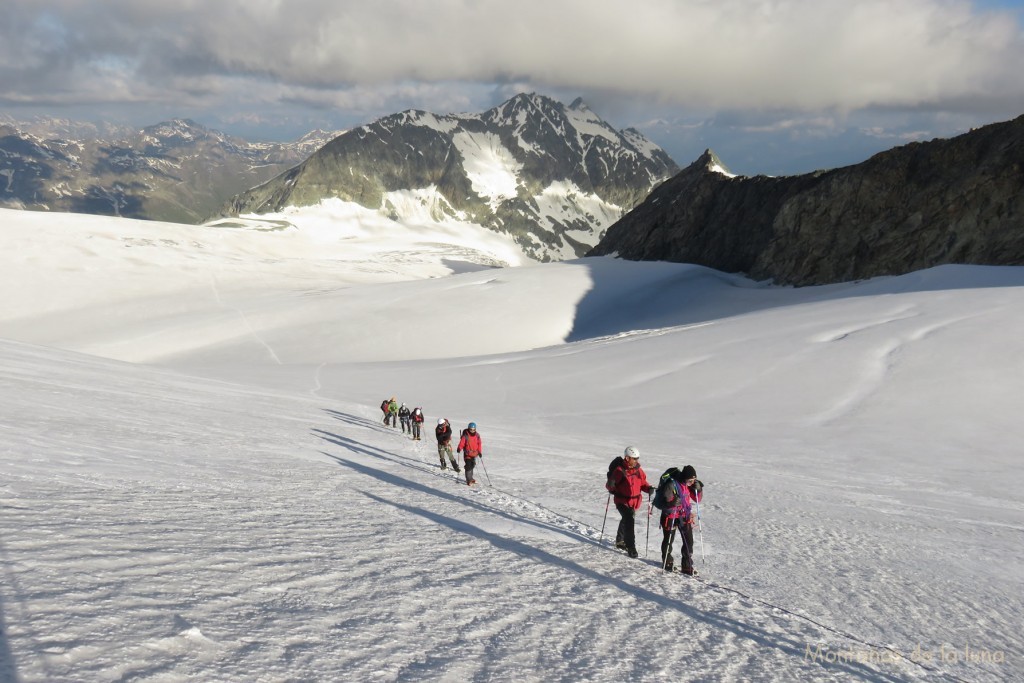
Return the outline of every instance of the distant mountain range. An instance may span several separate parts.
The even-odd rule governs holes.
[[[616,254],[631,260],[659,260],[700,264],[727,272],[742,272],[756,279],[771,279],[780,284],[807,285],[844,282],[884,275],[898,275],[942,264],[1024,265],[1024,115],[1012,121],[985,126],[954,138],[909,144],[875,155],[863,163],[824,172],[788,177],[733,177],[711,150],[656,190],[612,227],[590,255]]]
[[[481,114],[440,115],[412,110],[390,115],[339,136],[302,163],[271,180],[236,197],[224,206],[218,216],[265,214],[337,199],[379,211],[398,221],[447,220],[477,224],[512,236],[527,255],[542,261],[578,257],[597,244],[607,227],[645,198],[652,189],[678,171],[678,167],[663,150],[634,129],[617,131],[578,100],[568,106],[538,94],[521,94]]]
[[[1024,117],[979,128],[961,136],[900,146],[852,166],[790,177],[736,177],[710,149],[682,172],[663,150],[633,129],[617,131],[578,100],[569,106],[537,94],[521,94],[484,113],[438,115],[416,110],[397,113],[344,133],[317,131],[294,143],[250,143],[185,120],[175,120],[140,130],[53,120],[22,123],[0,118],[0,206],[114,215],[194,223],[218,217],[275,213],[328,201],[351,202],[412,226],[428,221],[478,225],[511,236],[528,256],[544,261],[613,253],[627,259],[687,262],[787,285],[824,284],[906,273],[943,264],[1024,265]]]
[[[20,122],[0,117],[0,207],[100,214],[198,224],[234,195],[264,181],[304,160],[339,132],[314,131],[293,143],[254,143],[220,133],[186,119],[176,119],[139,130],[102,124],[98,125],[55,119]]]

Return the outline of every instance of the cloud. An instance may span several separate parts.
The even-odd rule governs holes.
[[[664,103],[707,108],[765,108],[854,110],[869,107],[936,107],[968,101],[982,107],[989,98],[1024,108],[1024,84],[1015,72],[1024,61],[1024,39],[1014,14],[979,9],[964,0],[669,0],[521,0],[514,2],[483,0],[183,0],[8,0],[0,41],[0,102],[161,99],[211,102],[243,90],[265,89],[266,95],[327,106],[352,106],[355,96],[378,101],[402,89],[448,89],[464,83],[482,88],[510,82],[534,87],[602,91],[649,98]]]

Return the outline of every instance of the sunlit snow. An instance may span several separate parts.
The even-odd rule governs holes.
[[[604,124],[601,119],[589,109],[566,108],[565,114],[571,124],[576,131],[580,146],[584,146],[583,136],[602,137],[616,144],[621,142],[617,134]]]
[[[463,224],[404,224],[327,202],[314,212],[291,211],[202,228],[89,216],[0,211],[0,681],[183,681],[485,681],[1009,681],[1024,678],[1019,628],[1024,599],[1024,471],[1019,464],[1024,406],[1024,268],[946,266],[903,276],[826,287],[780,288],[691,265],[592,259],[541,265],[513,255],[509,240]],[[633,444],[651,481],[669,466],[694,465],[706,486],[695,579],[660,571],[656,515],[649,531],[646,502],[636,523],[641,558],[633,560],[607,546],[618,519],[603,487],[608,461]],[[458,429],[476,420],[486,453],[473,489],[439,466],[431,428],[442,415]],[[424,409],[428,422],[421,442],[381,424],[378,404],[390,396]]]
[[[606,229],[623,215],[622,207],[605,201],[594,193],[587,193],[570,181],[557,181],[552,183],[539,194],[533,197],[539,216],[546,220],[549,228],[555,226],[557,221],[571,221],[582,216],[588,217],[593,228],[585,234],[581,231],[570,231],[570,236],[585,244],[595,246]],[[571,257],[567,250],[566,258]]]
[[[498,136],[490,133],[478,133],[460,132],[453,136],[453,143],[463,157],[465,170],[474,190],[480,195],[489,198],[493,209],[500,201],[516,196],[518,184],[518,171],[521,165],[503,144]]]
[[[718,164],[711,165],[709,170],[713,172],[721,174],[731,178],[737,177],[736,175],[726,170],[725,168]]]

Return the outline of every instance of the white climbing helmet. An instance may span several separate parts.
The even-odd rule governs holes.
[[[628,458],[639,459],[640,456],[639,451],[636,447],[630,446],[625,448],[624,453],[624,457]]]
[[[439,426],[445,424],[445,420],[444,418],[440,418],[437,423]]]

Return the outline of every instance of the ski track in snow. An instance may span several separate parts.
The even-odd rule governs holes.
[[[277,365],[283,365],[273,348],[258,334],[249,321],[246,315],[241,309],[227,304],[223,301],[215,278],[211,277],[210,281],[212,290],[217,303],[227,309],[235,312],[241,320],[248,332],[259,344],[265,348],[272,359]]]
[[[908,345],[921,341],[942,330],[983,315],[983,313],[976,313],[911,327],[907,330],[876,344],[867,357],[861,360],[859,373],[853,387],[829,408],[808,419],[808,425],[826,425],[854,412],[877,392],[886,386],[886,380],[898,363],[899,358]],[[864,333],[915,319],[921,314],[906,306],[901,311],[872,323],[868,323],[817,336],[814,340],[824,343],[834,343],[843,341],[853,335]]]
[[[309,391],[312,396],[318,397],[322,388],[321,379],[321,373],[323,369],[328,363],[323,362],[318,365],[314,374],[313,381],[314,387]]]

